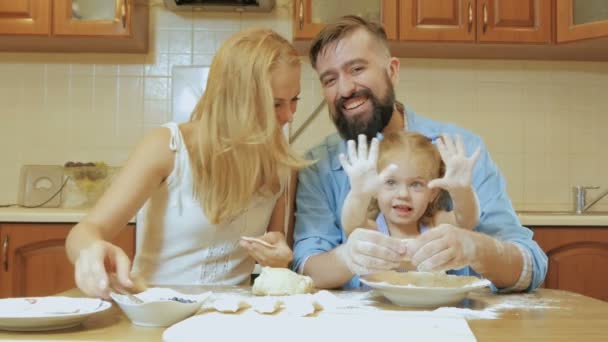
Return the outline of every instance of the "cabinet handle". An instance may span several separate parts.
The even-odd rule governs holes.
[[[7,234],[4,238],[2,246],[3,262],[4,271],[7,272],[8,270],[8,253],[9,241],[9,237]]]
[[[485,34],[487,30],[488,18],[487,5],[485,2],[483,5],[483,33]]]
[[[468,6],[468,32],[471,32],[473,20],[473,13],[471,1],[469,1]]]
[[[303,30],[303,20],[304,15],[303,10],[304,10],[303,5],[303,0],[299,0],[299,29],[302,30]]]
[[[122,0],[121,11],[121,19],[124,30],[125,29],[127,28],[127,8],[128,6],[127,1],[129,0]]]

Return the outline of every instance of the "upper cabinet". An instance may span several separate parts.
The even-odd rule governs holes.
[[[486,42],[538,43],[549,43],[551,39],[551,0],[477,0],[477,36],[479,41]]]
[[[132,3],[127,0],[109,0],[101,1],[79,0],[54,0],[53,5],[54,20],[53,21],[53,32],[55,35],[72,36],[107,36],[128,37],[131,33],[131,25],[129,13],[131,10]]]
[[[608,37],[608,1],[604,0],[557,0],[556,16],[557,42],[567,42],[581,40],[591,38],[604,37]]]
[[[105,0],[101,1],[85,0],[12,0],[10,1],[0,1],[0,51],[58,51],[91,52],[146,52],[148,45],[148,27],[149,5],[147,0]]]
[[[0,1],[0,34],[18,34],[41,35],[48,35],[50,32],[50,17],[49,15],[51,8],[49,0],[12,0],[10,1]]]
[[[294,43],[301,54],[306,54],[311,40],[325,24],[342,15],[356,14],[383,24],[389,36],[389,46],[394,56],[417,58],[460,58],[569,60],[608,61],[608,0],[373,0],[350,1],[346,7],[343,2],[318,0],[294,0]]]
[[[515,43],[550,43],[550,15],[551,11],[550,0],[400,0],[399,37],[401,41],[443,41]]]
[[[298,0],[294,0],[295,19],[294,22],[294,39],[312,39],[323,27],[327,22],[348,14],[354,14],[376,22],[381,22],[386,31],[389,39],[393,40],[397,39],[397,14],[398,0],[355,0],[349,1],[346,7],[344,2],[338,1]]]
[[[400,40],[409,41],[475,41],[475,0],[400,0],[400,29],[399,34]]]

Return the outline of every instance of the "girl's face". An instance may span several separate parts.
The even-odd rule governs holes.
[[[286,63],[281,63],[271,72],[271,84],[274,100],[275,113],[280,126],[282,127],[286,124],[292,122],[297,108],[297,103],[299,99],[300,89],[300,77],[301,69],[299,65],[290,65]]]
[[[380,188],[377,199],[379,208],[383,214],[389,226],[397,228],[401,230],[411,232],[418,227],[418,221],[424,214],[429,204],[434,200],[438,193],[438,189],[429,189],[426,184],[434,178],[428,167],[424,165],[420,162],[420,158],[413,159],[407,155],[402,154],[395,155],[391,162],[397,165],[397,169],[393,174]]]

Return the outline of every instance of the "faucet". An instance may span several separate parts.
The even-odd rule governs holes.
[[[587,203],[586,196],[587,190],[599,189],[599,186],[574,186],[575,200],[575,211],[577,214],[581,214],[585,212],[602,199],[608,195],[608,189],[606,190],[589,203]]]

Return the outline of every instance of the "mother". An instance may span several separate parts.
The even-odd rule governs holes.
[[[108,297],[110,273],[115,272],[120,286],[133,287],[133,276],[149,284],[240,284],[248,282],[256,260],[263,265],[286,267],[293,257],[283,234],[289,213],[284,204],[291,202],[288,192],[291,172],[309,164],[291,150],[282,132],[282,126],[292,120],[300,91],[300,61],[294,48],[289,42],[271,30],[252,29],[237,33],[226,41],[213,59],[205,93],[195,108],[189,122],[180,125],[169,123],[150,132],[137,147],[111,186],[87,216],[71,230],[66,242],[68,256],[75,265],[75,276],[78,287],[86,294],[99,297]],[[137,250],[132,269],[129,259],[123,250],[110,242],[137,212]],[[268,247],[239,240],[241,236],[257,236],[274,246]]]

